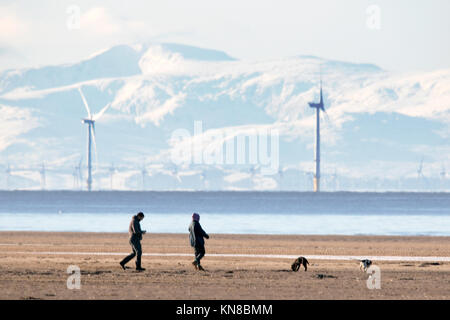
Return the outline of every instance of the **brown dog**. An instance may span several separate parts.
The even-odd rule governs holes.
[[[304,257],[298,257],[291,266],[291,269],[295,272],[297,272],[299,269],[302,264],[303,266],[305,271],[307,271],[307,265],[309,264],[308,260]]]

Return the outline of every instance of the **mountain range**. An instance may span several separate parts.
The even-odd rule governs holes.
[[[94,54],[82,61],[70,64],[3,71],[0,75],[0,172],[4,182],[0,189],[86,189],[86,127],[80,120],[87,116],[78,88],[82,89],[92,111],[97,112],[108,104],[107,112],[96,122],[96,152],[93,189],[148,190],[311,190],[314,157],[315,112],[307,104],[319,98],[320,82],[322,82],[326,113],[321,114],[322,177],[324,190],[356,190],[360,191],[415,190],[450,191],[447,170],[450,164],[450,70],[402,74],[393,73],[372,64],[353,63],[303,55],[266,61],[241,60],[220,51],[172,43],[142,43],[130,45],[119,45]],[[256,154],[250,146],[255,137]],[[265,162],[261,152],[267,150]]]

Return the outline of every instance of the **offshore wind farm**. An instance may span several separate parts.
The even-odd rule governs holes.
[[[0,103],[9,124],[14,126],[0,148],[0,174],[3,178],[0,190],[167,190],[216,191],[222,190],[301,191],[402,191],[449,192],[450,180],[445,169],[449,163],[445,134],[447,109],[432,109],[424,99],[424,94],[431,99],[449,81],[441,72],[407,77],[390,73],[370,64],[355,64],[309,56],[290,57],[283,60],[254,63],[239,60],[219,51],[175,44],[156,43],[115,46],[78,63],[3,72],[0,76]],[[209,141],[200,148],[202,153],[211,148],[218,150],[232,140],[236,143],[243,137],[247,155],[245,161],[227,163],[224,154],[222,161],[174,164],[169,155],[183,147],[170,137],[177,128],[192,132],[192,140],[223,132],[222,143]],[[247,157],[255,134],[254,127],[279,131],[279,167],[270,175],[262,174],[259,159]],[[193,133],[195,119],[202,119],[203,133]],[[77,122],[80,117],[87,130],[83,132]],[[326,82],[327,94],[322,93],[322,77]],[[422,126],[420,132],[409,131],[412,126]],[[88,116],[84,116],[80,107],[80,97]],[[101,127],[99,138],[95,133],[96,125]],[[442,152],[429,153],[431,148],[439,148]],[[327,113],[324,108],[324,98],[329,104]],[[96,139],[101,139],[98,156]],[[49,72],[53,74],[50,83],[47,77]],[[97,109],[91,113],[90,104]],[[111,162],[116,167],[111,172]]]
[[[409,116],[404,100],[410,103],[419,92],[415,78],[402,79],[395,90],[384,87],[392,75],[373,65],[348,63],[307,56],[257,63],[242,62],[222,52],[176,44],[147,44],[138,46],[117,46],[71,66],[59,66],[53,82],[39,89],[39,69],[22,71],[19,77],[10,72],[3,73],[3,93],[0,98],[22,109],[33,103],[50,117],[49,128],[57,121],[61,129],[51,151],[47,152],[42,136],[48,136],[46,124],[37,125],[22,136],[39,141],[39,155],[33,155],[33,145],[10,144],[2,153],[8,155],[2,197],[10,197],[8,191],[13,191],[15,201],[0,209],[4,219],[14,218],[17,224],[11,228],[40,231],[26,221],[29,217],[28,206],[33,208],[33,217],[46,222],[47,231],[100,231],[97,226],[105,224],[106,230],[121,231],[121,220],[113,213],[126,211],[128,207],[145,207],[161,216],[156,232],[182,232],[183,226],[176,227],[172,220],[181,221],[186,200],[210,215],[212,231],[227,233],[323,234],[420,235],[450,236],[450,226],[447,215],[449,183],[445,169],[449,154],[424,154],[423,143],[440,144],[445,140],[434,128],[446,126],[435,119],[440,113],[419,117]],[[367,102],[359,114],[352,99],[360,99],[355,92],[364,96],[367,101],[376,99],[378,112],[366,113]],[[113,70],[119,62],[127,67],[114,76],[83,74],[87,64],[94,70]],[[401,133],[412,124],[428,123],[420,134],[420,149],[410,138],[415,132]],[[236,214],[242,228],[226,227],[223,214]],[[432,74],[423,86],[438,86],[445,80]],[[136,63],[140,68],[134,76],[128,74]],[[42,199],[42,193],[57,203],[53,205]],[[14,85],[30,85],[26,90],[13,89]],[[64,98],[70,106],[58,111]],[[429,113],[429,104],[423,103],[419,107]],[[154,69],[160,67],[174,64],[175,69]],[[374,89],[361,92],[362,83]],[[171,207],[159,202],[158,198],[171,202]],[[202,70],[201,74],[192,73],[193,67]],[[406,146],[399,147],[405,140],[411,141]],[[325,218],[330,222],[319,228]],[[261,224],[254,223],[255,219],[265,221]],[[41,191],[34,195],[27,190]],[[70,78],[60,76],[68,72]],[[115,201],[125,196],[124,202]],[[273,222],[267,215],[273,213]],[[409,223],[404,222],[406,212]]]

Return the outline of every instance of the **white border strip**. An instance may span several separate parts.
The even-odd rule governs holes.
[[[410,261],[433,262],[450,262],[450,257],[442,257],[430,256],[426,257],[422,256],[361,256],[339,255],[306,255],[307,259],[324,260],[356,260],[369,259],[375,261]],[[38,252],[34,251],[14,252],[3,252],[3,254],[22,254],[45,255],[84,255],[107,256],[124,256],[130,253],[108,252],[62,252],[50,251]],[[285,259],[295,259],[299,256],[290,255],[252,254],[207,254],[207,256],[214,257],[228,257],[232,258],[234,257],[243,258],[262,258]],[[143,256],[169,256],[190,257],[194,254],[182,253],[143,253]]]

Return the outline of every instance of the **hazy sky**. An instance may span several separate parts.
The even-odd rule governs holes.
[[[112,0],[108,1],[58,0],[25,1],[21,0],[0,0],[0,69],[71,62],[85,58],[97,51],[116,44],[149,41],[174,42],[221,50],[239,59],[275,59],[295,55],[310,54],[332,59],[374,63],[386,69],[396,71],[411,71],[432,70],[450,67],[450,0],[347,0],[343,1],[333,0],[300,1],[234,0],[220,1],[202,0],[128,1]]]

